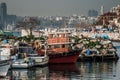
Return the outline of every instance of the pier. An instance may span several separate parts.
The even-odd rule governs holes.
[[[120,58],[116,55],[118,54],[106,54],[104,55],[101,54],[97,55],[81,55],[79,56],[78,61],[95,61],[93,62],[100,61],[106,61],[115,60],[115,61],[119,59]]]

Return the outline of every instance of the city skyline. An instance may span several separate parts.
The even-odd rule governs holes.
[[[20,16],[57,16],[55,15],[63,16],[67,16],[75,14],[82,15],[88,16],[87,15],[89,10],[93,9],[98,11],[100,15],[100,10],[101,6],[104,6],[104,11],[107,12],[113,7],[118,5],[119,3],[120,5],[120,1],[118,0],[99,0],[101,1],[97,0],[1,0],[1,2],[5,2],[7,5],[7,13],[10,14],[14,14]]]

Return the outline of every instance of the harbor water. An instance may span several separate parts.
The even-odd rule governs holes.
[[[78,62],[75,64],[59,64],[53,65],[53,64],[43,67],[36,67],[29,69],[15,69],[9,70],[8,74],[8,78],[11,80],[120,80],[120,60],[116,61],[112,61],[100,62]],[[117,53],[120,57],[120,43],[116,42],[114,44],[117,49]]]

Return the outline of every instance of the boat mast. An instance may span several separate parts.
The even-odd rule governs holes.
[[[47,38],[45,38],[45,44],[44,42],[45,51],[45,55],[43,56],[47,56],[47,44],[48,46],[47,42]]]
[[[3,50],[0,50],[0,61],[1,59],[1,51]]]

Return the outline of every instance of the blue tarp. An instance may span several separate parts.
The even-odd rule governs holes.
[[[4,39],[4,43],[9,43],[9,40],[8,39]]]
[[[105,39],[110,39],[108,35],[105,33],[104,33],[100,36]]]
[[[87,55],[91,55],[92,53],[92,52],[89,48],[87,51]]]
[[[91,36],[91,38],[101,38],[106,39],[110,39],[110,38],[106,33],[102,33],[102,34],[97,33],[95,36]]]

